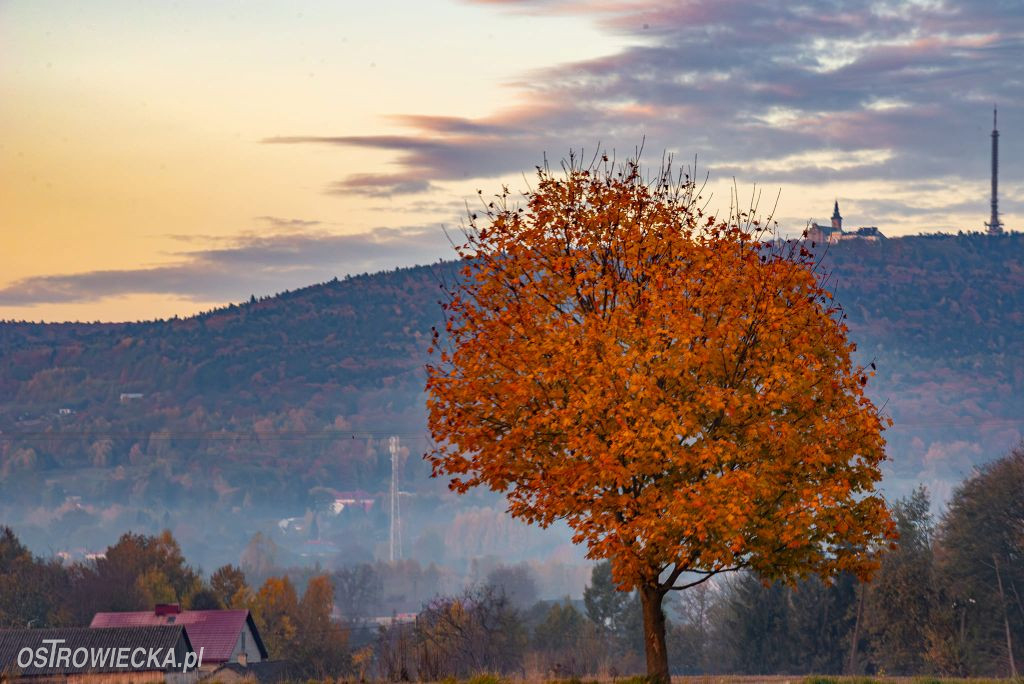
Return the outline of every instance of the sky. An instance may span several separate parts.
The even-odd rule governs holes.
[[[826,221],[838,199],[846,227],[877,226],[888,236],[982,230],[988,214],[992,106],[999,103],[1000,205],[1007,230],[1024,228],[1024,4],[1019,0],[762,2],[755,0],[404,0],[242,1],[0,0],[0,319],[114,321],[185,315],[342,276],[453,258],[450,241],[469,205],[502,189],[525,190],[538,163],[602,150],[624,159],[643,143],[645,161],[655,168],[665,152],[703,179],[709,208],[725,213],[734,194],[777,220],[784,234],[798,235],[811,220]]]

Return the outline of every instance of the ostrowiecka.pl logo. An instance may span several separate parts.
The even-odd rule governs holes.
[[[62,646],[66,639],[43,639],[39,647],[24,647],[18,652],[16,661],[19,668],[65,668],[107,670],[111,669],[180,671],[187,672],[202,666],[204,647],[197,652],[189,651],[183,654],[180,663],[177,651],[172,648],[116,647],[74,647]]]

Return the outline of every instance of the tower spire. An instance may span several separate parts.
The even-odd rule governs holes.
[[[998,235],[1003,233],[1003,225],[999,218],[998,205],[998,145],[999,133],[997,127],[997,109],[994,105],[993,112],[993,129],[991,135],[992,142],[991,153],[991,215],[990,220],[986,225],[988,229],[988,234],[993,235]]]

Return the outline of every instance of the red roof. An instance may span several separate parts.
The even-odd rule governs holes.
[[[114,627],[134,627],[167,625],[184,626],[191,644],[197,653],[203,648],[203,662],[219,663],[229,661],[243,627],[248,623],[262,658],[268,658],[267,653],[248,610],[186,610],[179,613],[161,611],[117,612],[106,612],[96,613],[90,625],[91,628]]]

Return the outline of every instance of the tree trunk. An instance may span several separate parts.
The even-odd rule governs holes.
[[[851,646],[846,666],[846,674],[851,675],[855,673],[857,662],[857,656],[860,634],[860,628],[864,609],[865,599],[866,583],[859,581],[859,594],[855,622],[852,635]]]
[[[1014,657],[1013,647],[1006,603],[997,554],[992,555],[997,581],[998,589],[1001,606],[1003,610],[1003,617],[1008,656],[1008,662],[1011,678],[1017,679],[1017,672]]]
[[[640,593],[643,615],[644,638],[646,658],[647,676],[652,683],[670,684],[670,677],[666,647],[666,625],[665,616],[661,606],[665,591],[656,586],[641,586]]]
[[[1016,603],[1021,614],[1021,617],[1024,618],[1024,603],[1022,603],[1020,595],[1016,587],[1016,583],[1011,579],[1010,585],[1013,591],[1016,601]]]

